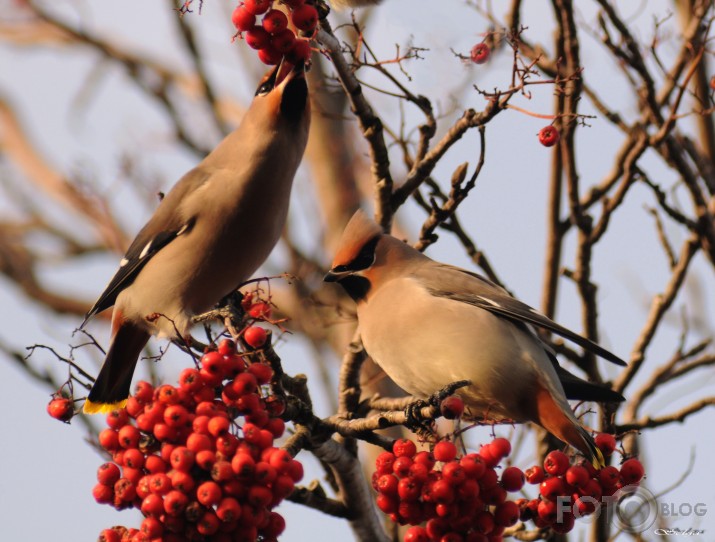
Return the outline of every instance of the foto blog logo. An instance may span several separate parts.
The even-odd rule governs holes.
[[[607,520],[623,532],[634,533],[642,533],[651,527],[659,516],[668,518],[696,516],[701,517],[707,514],[707,505],[703,503],[683,503],[677,504],[664,502],[659,504],[653,494],[642,486],[631,485],[623,487],[611,496],[604,496],[599,500],[589,497],[582,497],[581,500],[586,502],[595,510],[592,517],[597,518],[603,513],[607,514]],[[562,496],[557,499],[557,522],[563,521],[564,514],[568,513],[573,514],[577,520],[585,516],[569,496]]]

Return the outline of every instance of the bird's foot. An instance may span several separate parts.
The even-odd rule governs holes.
[[[441,404],[444,399],[454,394],[459,389],[467,386],[471,384],[471,380],[461,380],[449,384],[431,395],[427,400],[428,404],[438,409],[439,409]]]
[[[245,312],[241,305],[243,299],[243,295],[239,291],[235,291],[221,299],[214,309],[192,317],[192,324],[205,323],[211,321],[219,321],[225,324],[231,323],[233,327],[240,328],[245,316]]]

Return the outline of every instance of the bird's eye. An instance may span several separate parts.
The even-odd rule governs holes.
[[[266,95],[271,91],[273,87],[272,82],[273,81],[269,80],[260,85],[257,90],[255,94],[257,96],[262,95],[260,96]]]
[[[380,236],[377,236],[367,243],[366,243],[357,256],[352,260],[348,266],[350,270],[356,271],[368,269],[375,262],[375,249]]]

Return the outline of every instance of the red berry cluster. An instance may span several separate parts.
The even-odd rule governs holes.
[[[232,19],[233,24],[251,48],[258,50],[258,55],[262,62],[269,65],[278,64],[284,56],[290,61],[295,63],[301,60],[306,61],[310,58],[311,50],[308,40],[297,38],[293,30],[288,28],[289,24],[288,16],[282,11],[273,7],[274,0],[245,0],[233,10]],[[312,5],[306,4],[304,0],[281,0],[290,9],[290,20],[295,28],[307,34],[315,33],[318,23],[318,12]],[[259,25],[258,17],[262,17]]]
[[[243,299],[242,303],[242,307],[248,316],[255,321],[270,321],[272,312],[270,303],[261,299],[258,294],[246,294]],[[244,329],[242,333],[243,339],[248,345],[256,349],[261,348],[265,343],[267,339],[267,333],[264,328],[254,325],[250,325]]]
[[[226,541],[239,540],[275,540],[285,527],[284,518],[271,510],[293,491],[295,483],[303,477],[303,466],[286,451],[273,446],[274,440],[284,433],[285,425],[280,416],[286,408],[283,399],[269,393],[268,385],[273,375],[271,367],[261,362],[247,363],[230,340],[223,340],[217,350],[204,353],[198,368],[187,368],[180,373],[178,386],[162,385],[155,389],[148,382],[139,382],[124,408],[113,411],[107,416],[107,427],[99,435],[99,443],[112,457],[112,461],[100,466],[97,473],[98,483],[92,491],[96,500],[118,508],[139,507],[145,517],[139,529],[114,528],[103,531],[99,539],[105,542],[178,542],[198,540]]]
[[[377,494],[377,506],[396,523],[413,525],[405,533],[404,542],[454,541],[471,542],[501,542],[504,529],[521,521],[533,521],[537,527],[551,527],[555,532],[566,533],[573,529],[575,517],[592,513],[603,495],[611,495],[623,486],[637,484],[644,475],[642,464],[635,458],[628,459],[618,468],[609,466],[597,471],[587,462],[572,465],[569,457],[561,451],[550,452],[542,466],[534,466],[524,472],[516,466],[507,467],[498,476],[496,466],[512,452],[509,440],[498,438],[480,448],[479,452],[459,456],[453,442],[444,440],[437,443],[432,452],[418,451],[415,443],[406,439],[395,441],[392,452],[384,452],[378,456],[372,482]],[[507,500],[507,494],[520,491],[526,482],[539,485],[541,495],[534,499]],[[596,443],[605,455],[611,455],[617,446],[613,435],[600,434],[596,438]],[[571,498],[559,517],[557,504],[559,496]]]
[[[501,542],[503,529],[514,524],[519,520],[520,511],[515,502],[507,500],[507,491],[517,491],[524,485],[524,474],[514,466],[504,470],[500,479],[494,467],[511,452],[511,446],[507,439],[497,438],[477,452],[459,456],[456,445],[447,440],[438,441],[432,452],[417,451],[415,443],[406,439],[396,441],[391,452],[382,452],[375,461],[377,469],[373,476],[373,486],[378,493],[377,506],[398,524],[411,524],[404,537],[405,542],[449,541],[454,540],[474,542]]]
[[[533,466],[525,471],[526,482],[539,486],[539,496],[533,500],[521,499],[517,502],[520,508],[522,521],[532,520],[537,527],[550,527],[557,533],[567,533],[572,529],[576,518],[591,514],[600,508],[603,497],[611,496],[623,487],[638,484],[644,475],[643,466],[637,458],[626,459],[619,468],[609,465],[597,471],[588,461],[572,462],[569,456],[560,451],[552,451],[545,458],[542,466]],[[603,433],[596,435],[595,443],[606,457],[612,455],[616,448],[616,441],[613,435]]]

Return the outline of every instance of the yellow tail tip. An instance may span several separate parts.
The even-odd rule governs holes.
[[[600,470],[606,466],[606,463],[603,455],[600,449],[594,446],[594,456],[592,459],[592,464],[596,470]]]
[[[125,407],[128,399],[112,403],[97,403],[90,401],[88,398],[83,405],[83,411],[85,414],[89,414],[108,413],[115,410]]]

